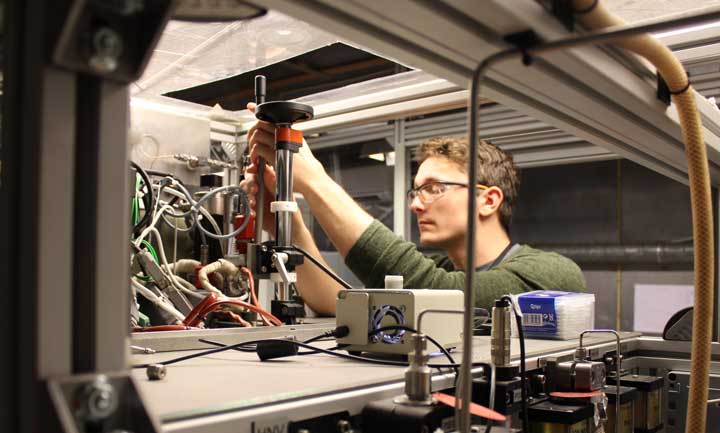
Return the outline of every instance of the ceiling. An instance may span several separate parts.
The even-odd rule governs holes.
[[[227,101],[229,110],[242,109],[247,95],[238,93],[247,92],[246,83],[231,78],[272,65],[339,42],[352,46],[353,44],[306,23],[270,10],[265,16],[252,20],[227,23],[198,23],[170,21],[142,77],[134,85],[132,91],[134,97],[153,98],[173,92],[177,95],[193,95],[184,99],[211,105],[217,102],[224,103],[222,92],[228,92],[234,96]],[[602,0],[613,12],[628,21],[635,22],[720,4],[719,0]],[[324,71],[311,70],[301,71],[303,64],[296,64],[291,68],[316,80]],[[188,89],[197,87],[213,90],[206,94]],[[349,79],[345,70],[341,81]],[[303,83],[297,82],[296,87],[302,87]],[[368,73],[359,69],[359,75]]]
[[[226,110],[243,110],[248,102],[254,101],[254,79],[257,74],[271,78],[267,90],[267,100],[292,100],[302,97],[389,75],[406,70],[398,64],[360,49],[339,42],[318,48],[282,61],[220,80],[177,91],[166,93],[167,96],[210,106],[219,104]]]

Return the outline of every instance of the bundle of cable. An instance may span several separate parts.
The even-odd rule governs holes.
[[[523,318],[523,328],[526,337],[533,338],[570,340],[578,338],[580,333],[585,330],[594,328],[595,294],[554,291],[544,291],[540,290],[514,296],[516,303],[520,308]]]

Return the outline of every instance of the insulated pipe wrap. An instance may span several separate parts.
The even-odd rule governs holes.
[[[695,293],[691,355],[691,374],[686,426],[686,433],[698,433],[706,430],[707,400],[712,334],[714,271],[714,241],[712,204],[707,156],[700,117],[695,104],[695,91],[688,84],[688,77],[682,65],[667,47],[648,35],[629,37],[619,41],[617,45],[641,55],[653,63],[673,94],[672,98],[678,110],[686,152],[691,198],[694,245],[694,273]],[[599,2],[592,11],[578,16],[579,21],[586,27],[593,29],[621,25],[625,23],[613,15]],[[590,9],[595,0],[574,0],[573,6],[577,11]]]

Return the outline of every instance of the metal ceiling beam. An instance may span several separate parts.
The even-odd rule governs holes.
[[[515,61],[499,64],[490,71],[483,96],[506,105],[680,181],[685,181],[687,168],[679,124],[666,114],[666,107],[656,98],[654,84],[645,73],[638,73],[617,60],[618,53],[609,54],[608,48],[584,47],[544,55],[528,68]],[[482,59],[504,47],[503,42],[493,37],[531,29],[544,41],[566,38],[570,33],[536,2],[531,0],[504,1],[490,0],[481,3],[470,0],[414,1],[307,0],[302,2],[287,0],[263,0],[265,6],[293,16],[401,62],[446,79],[462,87],[468,87],[471,72]],[[720,116],[708,102],[700,101],[700,109],[707,121],[720,124]],[[713,184],[720,184],[720,154],[709,161]],[[715,135],[706,129],[707,136]]]

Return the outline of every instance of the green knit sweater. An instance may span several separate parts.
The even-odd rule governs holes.
[[[369,288],[384,287],[384,275],[403,275],[405,288],[456,289],[464,290],[465,272],[456,270],[448,257],[440,255],[426,256],[419,252],[414,244],[402,240],[376,219],[366,230],[351,249],[345,259],[346,263],[359,279]],[[477,307],[490,308],[495,300],[504,294],[512,294],[537,290],[586,291],[586,284],[581,270],[572,260],[555,253],[542,251],[524,245],[514,250],[499,264],[490,270],[477,272],[474,280],[475,302]]]

